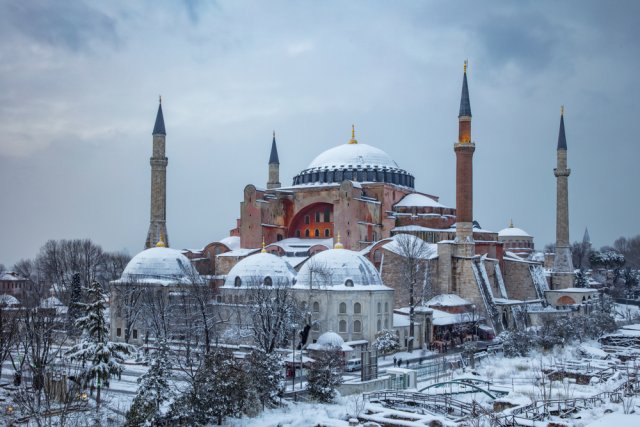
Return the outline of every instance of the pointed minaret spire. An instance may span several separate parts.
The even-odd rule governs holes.
[[[154,128],[152,134],[155,135],[166,135],[165,127],[162,109],[162,99],[160,95],[159,98],[159,105],[155,122]]]
[[[459,256],[470,257],[475,255],[475,247],[473,243],[473,156],[475,149],[475,145],[471,140],[471,112],[467,79],[467,61],[465,61],[460,109],[458,118],[459,124],[459,141],[453,146],[456,154],[456,241],[460,244],[457,250]]]
[[[564,121],[564,106],[561,106],[561,116],[559,133],[558,140],[557,150],[567,150],[567,146],[566,139]]]
[[[158,110],[153,131],[153,138],[152,157],[150,158],[151,172],[151,197],[150,224],[145,244],[145,248],[150,248],[157,244],[161,243],[168,248],[169,240],[166,227],[166,169],[168,160],[165,154],[166,139],[166,135],[163,114],[161,104],[162,100],[160,96]]]
[[[557,182],[556,188],[557,192],[556,207],[556,246],[554,262],[552,273],[552,289],[562,289],[572,287],[574,283],[574,271],[569,234],[568,178],[571,172],[567,165],[567,147],[564,126],[564,107],[561,107],[560,129],[559,133],[557,151],[557,166],[554,170],[554,174]]]
[[[585,226],[585,230],[583,238],[583,244],[587,245],[591,245],[591,241],[587,226],[586,228]]]
[[[355,138],[355,125],[352,124],[352,133],[351,138],[348,143],[351,144],[357,144],[358,142]]]
[[[281,187],[281,183],[279,181],[279,158],[278,154],[276,141],[275,130],[273,132],[273,137],[271,149],[268,166],[268,178],[267,187],[268,189],[279,188]]]

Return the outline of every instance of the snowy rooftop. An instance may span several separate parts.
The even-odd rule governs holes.
[[[383,248],[401,256],[408,254],[413,254],[422,259],[432,259],[437,258],[438,254],[436,244],[427,243],[423,240],[415,236],[408,234],[399,234],[391,237],[389,242],[382,246]]]
[[[318,245],[324,246],[327,248],[333,248],[333,238],[323,239],[315,239],[293,238],[287,238],[280,241],[271,244],[266,247],[277,246],[281,248],[286,252],[303,252],[308,250],[312,247]]]
[[[0,272],[0,280],[3,281],[20,281],[27,280],[21,276],[17,273],[12,271],[2,271],[4,272]]]
[[[432,198],[422,194],[418,193],[412,193],[407,195],[396,204],[395,207],[435,207],[444,208],[445,206],[441,204]]]
[[[240,237],[238,236],[228,236],[218,242],[225,245],[232,251],[237,250],[235,249],[240,249]]]
[[[231,250],[232,251],[222,253],[216,256],[223,257],[244,257],[256,252],[257,252],[261,249],[258,248],[237,248],[239,249]]]
[[[473,304],[470,301],[466,300],[455,294],[442,294],[436,296],[432,298],[423,305],[430,307],[439,307],[437,306],[446,307],[453,307],[458,306],[469,305]]]
[[[273,285],[283,284],[288,286],[292,284],[296,275],[294,270],[284,257],[280,257],[270,253],[260,253],[246,257],[236,264],[230,271],[225,281],[224,288],[231,288],[241,286],[250,286],[265,283],[265,278],[269,277]],[[240,281],[236,281],[239,276]]]
[[[144,250],[133,257],[124,270],[120,279],[113,282],[116,283],[138,283],[163,285],[168,285],[180,283],[189,283],[195,280],[199,280],[199,275],[187,257],[182,254],[179,250],[163,247],[155,247]]]
[[[7,294],[4,294],[0,295],[0,304],[9,306],[10,305],[19,305],[20,303],[18,299],[11,295]]]
[[[499,237],[533,237],[530,235],[525,231],[519,228],[511,226],[511,227],[506,228],[499,231],[498,234]]]
[[[330,249],[316,254],[307,261],[301,268],[297,278],[296,288],[304,289],[329,287],[333,290],[351,290],[365,286],[367,290],[392,290],[384,285],[378,272],[370,261],[358,252],[345,249]]]
[[[391,159],[387,153],[375,147],[365,144],[357,143],[359,144],[342,144],[327,150],[319,155],[308,165],[307,169],[320,168],[326,168],[331,169],[347,167],[351,166],[356,167],[359,165],[368,168],[383,168],[398,169],[396,162]]]
[[[578,288],[572,287],[574,288],[569,288],[550,290],[545,290],[545,292],[558,293],[598,293],[598,289],[582,288]]]

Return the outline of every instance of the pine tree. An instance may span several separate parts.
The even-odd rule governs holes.
[[[82,332],[76,329],[76,321],[82,314],[82,292],[81,277],[79,273],[74,273],[71,284],[71,288],[70,301],[67,315],[68,317],[68,330],[71,336],[77,336]]]
[[[114,343],[109,341],[108,329],[105,318],[105,305],[106,297],[99,282],[95,281],[85,290],[88,303],[78,303],[78,305],[87,314],[76,319],[76,327],[83,331],[81,341],[70,349],[67,354],[71,359],[81,362],[83,371],[82,376],[83,386],[89,386],[92,394],[96,388],[96,410],[99,414],[100,406],[101,387],[109,387],[110,378],[121,373],[124,369],[122,365],[125,356],[132,352],[132,346],[122,343]]]
[[[127,426],[131,426],[158,425],[161,417],[160,408],[163,403],[173,398],[172,385],[169,379],[171,371],[171,364],[168,358],[169,348],[165,340],[159,342],[159,348],[153,355],[151,365],[148,371],[138,379],[139,386],[138,391],[126,416]]]
[[[247,369],[248,374],[257,397],[264,406],[275,406],[284,390],[284,379],[282,373],[282,361],[277,353],[266,353],[261,350],[253,350],[246,359]]]
[[[379,351],[385,355],[398,350],[400,347],[399,338],[397,334],[392,330],[384,329],[376,333],[376,338],[372,344],[372,348]]]
[[[332,401],[336,395],[336,388],[342,383],[343,359],[338,348],[333,347],[319,352],[311,366],[308,376],[308,380],[307,389],[312,397],[321,402],[327,403]]]

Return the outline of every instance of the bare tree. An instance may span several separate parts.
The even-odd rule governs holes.
[[[1,377],[3,362],[9,358],[12,349],[18,337],[18,321],[21,310],[15,307],[9,306],[7,303],[0,300],[0,377]]]
[[[145,291],[145,286],[141,285],[136,279],[124,283],[120,283],[116,285],[112,285],[111,298],[111,308],[116,316],[122,319],[124,324],[124,339],[125,343],[129,343],[132,331],[143,311],[143,295]]]
[[[410,320],[408,347],[409,352],[413,351],[415,335],[415,307],[422,302],[417,296],[423,295],[428,278],[428,263],[429,247],[424,240],[412,235],[406,234],[399,234],[394,237],[396,250],[400,258],[402,273],[403,285],[409,293],[409,322]],[[421,278],[425,279],[422,290],[417,288],[418,283]]]
[[[289,284],[283,279],[273,281],[268,277],[263,279],[255,277],[247,280],[247,290],[246,294],[248,305],[248,311],[251,318],[251,325],[256,343],[265,353],[271,353],[277,348],[285,345],[291,325],[300,323],[301,317],[301,312]]]

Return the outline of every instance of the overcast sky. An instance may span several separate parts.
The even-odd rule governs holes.
[[[347,142],[354,122],[358,140],[385,150],[400,166],[415,175],[416,190],[440,196],[442,204],[455,206],[454,154],[463,60],[469,59],[469,83],[476,151],[474,158],[474,216],[485,229],[501,230],[512,221],[533,235],[538,249],[555,240],[555,159],[560,107],[564,103],[568,148],[571,241],[580,239],[587,226],[596,247],[611,243],[618,237],[638,234],[638,184],[640,180],[638,126],[638,53],[640,2],[634,1],[467,1],[125,1],[95,2],[87,1],[3,0],[0,6],[0,263],[10,266],[21,258],[33,257],[45,240],[88,237],[108,250],[126,250],[133,255],[143,248],[149,221],[151,133],[161,93],[167,133],[167,199],[168,231],[173,248],[198,248],[226,236],[236,223],[245,184],[265,185],[272,130],[276,130],[284,186],[321,151]]]

